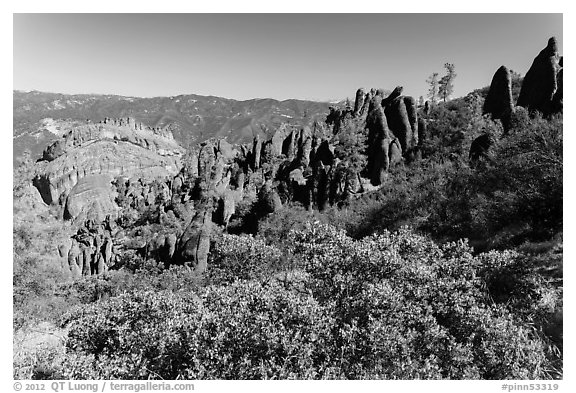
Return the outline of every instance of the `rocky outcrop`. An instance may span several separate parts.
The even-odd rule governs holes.
[[[329,107],[330,111],[326,118],[326,124],[332,126],[332,130],[334,135],[338,134],[341,128],[344,121],[347,117],[349,118],[354,116],[353,110],[349,107],[347,107],[343,110],[337,107]]]
[[[506,132],[510,126],[510,122],[514,107],[512,97],[512,82],[510,72],[505,66],[501,66],[494,75],[486,98],[483,107],[483,113],[491,115],[492,119],[500,119]]]
[[[403,91],[403,87],[401,86],[397,86],[389,95],[388,97],[382,99],[382,106],[385,108],[395,100],[401,96]]]
[[[283,124],[265,141],[257,134],[252,145],[236,147],[221,139],[210,139],[197,146],[184,156],[178,148],[167,154],[170,137],[163,146],[165,135],[154,129],[154,140],[146,142],[129,133],[142,131],[133,121],[114,122],[107,120],[98,125],[71,132],[70,139],[48,151],[35,182],[45,201],[62,204],[65,217],[86,223],[72,239],[70,245],[63,245],[58,250],[63,264],[74,275],[100,274],[115,264],[118,253],[131,250],[144,258],[151,258],[169,264],[190,263],[198,273],[206,270],[211,236],[218,227],[226,229],[236,213],[239,203],[244,201],[256,207],[255,215],[259,217],[277,212],[290,202],[299,202],[309,209],[313,207],[322,210],[364,191],[366,180],[360,176],[366,173],[373,185],[382,185],[389,167],[404,160],[402,140],[389,129],[386,109],[391,117],[401,114],[404,144],[409,147],[417,144],[418,119],[413,99],[401,95],[401,86],[385,99],[383,90],[358,91],[354,111],[350,108],[332,108],[327,123],[332,126],[332,132],[323,124],[315,123],[313,128]],[[350,163],[338,148],[340,143],[347,143],[343,132],[355,132],[365,126],[368,131],[367,151],[356,152],[367,155],[367,169]],[[115,218],[119,226],[126,229],[127,235],[116,235],[105,229],[103,217]],[[145,232],[131,228],[140,226]],[[106,127],[114,128],[107,134]]]
[[[176,235],[173,233],[162,233],[158,234],[155,234],[146,244],[144,248],[145,258],[152,258],[158,261],[164,262],[166,265],[170,264],[174,255],[176,249],[177,239]]]
[[[391,135],[383,108],[381,104],[381,96],[375,96],[372,100],[370,104],[366,121],[366,126],[368,132],[367,170],[370,180],[373,185],[380,185],[385,177],[389,167],[389,146],[392,141]]]
[[[82,220],[93,219],[98,221],[110,214],[116,214],[117,207],[114,201],[115,197],[109,175],[97,175],[89,175],[81,178],[69,192],[64,205],[64,210],[63,217],[66,219],[80,218]]]
[[[186,263],[190,263],[193,267],[195,272],[202,273],[207,270],[207,263],[210,246],[210,238],[213,230],[212,215],[212,207],[205,207],[197,212],[178,241],[176,249],[177,262]]]
[[[548,44],[534,60],[529,70],[526,74],[523,81],[519,97],[516,105],[524,107],[531,112],[538,111],[547,116],[553,112],[552,102],[558,86],[557,79],[557,74],[560,67],[557,43],[555,37],[549,39]]]
[[[364,101],[366,97],[366,93],[364,89],[365,88],[359,88],[356,93],[354,109],[354,117],[361,115],[361,111],[364,106]]]
[[[73,277],[96,275],[104,274],[117,260],[122,239],[119,238],[119,229],[109,215],[103,222],[99,223],[91,219],[84,222],[73,236],[65,243],[58,245],[58,251],[59,255],[62,260],[62,266]]]
[[[254,138],[251,158],[252,156],[252,162],[251,166],[253,170],[256,170],[260,168],[260,161],[262,149],[262,143],[258,134]]]
[[[148,127],[136,122],[133,118],[112,119],[106,118],[98,124],[75,125],[57,141],[46,148],[43,154],[43,159],[47,161],[52,161],[65,154],[69,151],[92,141],[103,140],[120,141],[129,143],[156,152],[161,155],[166,156],[172,155],[181,156],[184,151],[174,139],[171,132],[165,129]],[[60,127],[67,127],[63,123]]]
[[[45,203],[50,204],[59,204],[63,209],[63,216],[68,219],[77,219],[81,221],[87,218],[102,220],[109,214],[115,214],[117,209],[113,202],[115,197],[112,185],[113,179],[119,176],[142,178],[164,178],[171,177],[179,171],[184,150],[170,136],[169,131],[146,128],[130,119],[111,120],[107,119],[100,124],[76,127],[72,129],[60,140],[51,145],[46,151],[47,163],[41,166],[32,182],[38,189]]]
[[[388,102],[384,109],[388,125],[393,134],[399,140],[403,156],[407,156],[418,144],[418,129],[417,108],[416,103],[413,97],[399,96],[387,101]]]

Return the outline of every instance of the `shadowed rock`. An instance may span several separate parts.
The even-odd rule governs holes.
[[[333,146],[331,146],[327,140],[323,140],[320,144],[318,148],[314,157],[314,161],[319,161],[323,163],[323,165],[327,165],[329,166],[333,164],[334,160],[334,150]]]
[[[383,99],[382,100],[382,106],[385,107],[389,105],[393,101],[399,97],[401,96],[403,90],[403,86],[397,86],[389,95],[389,96]]]
[[[477,161],[481,158],[489,158],[488,154],[490,149],[494,144],[494,140],[492,136],[488,133],[484,133],[475,139],[472,143],[470,148],[469,157],[470,161]]]
[[[423,107],[423,112],[425,115],[429,115],[430,111],[430,105],[429,101],[425,101],[424,108]]]
[[[494,75],[490,86],[489,91],[484,103],[483,110],[483,114],[490,114],[493,119],[501,119],[505,131],[509,130],[511,116],[514,109],[512,98],[512,82],[510,72],[505,66],[501,66]]]
[[[269,179],[261,189],[258,196],[259,201],[259,205],[263,213],[272,213],[279,210],[282,206],[282,202],[276,190],[272,185],[271,181]]]
[[[559,58],[557,48],[557,43],[555,37],[549,39],[547,47],[543,49],[533,62],[523,81],[519,97],[516,105],[524,107],[531,112],[538,111],[545,115],[549,115],[552,111],[552,101],[557,88],[557,74],[559,66]]]
[[[558,113],[563,111],[563,69],[562,69],[558,72],[557,77],[557,89],[554,95],[552,103],[552,112],[554,113]]]
[[[391,101],[385,108],[385,114],[389,128],[400,143],[404,157],[417,145],[418,137],[416,104],[412,97],[400,96]]]

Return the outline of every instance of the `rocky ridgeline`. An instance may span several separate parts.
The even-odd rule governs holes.
[[[129,249],[146,257],[151,257],[168,264],[190,262],[199,272],[206,269],[210,240],[215,232],[227,227],[240,203],[254,204],[257,216],[279,211],[288,202],[299,202],[308,208],[321,210],[382,183],[388,168],[406,158],[412,159],[417,155],[419,123],[414,99],[401,95],[402,88],[398,87],[386,98],[381,89],[365,92],[359,88],[355,105],[359,110],[331,108],[324,125],[315,123],[313,127],[298,127],[286,124],[279,127],[268,140],[262,140],[258,134],[250,145],[233,146],[223,139],[206,141],[183,155],[184,151],[176,144],[168,131],[148,129],[130,119],[106,119],[102,122],[73,128],[62,139],[47,148],[34,181],[45,202],[62,206],[64,218],[79,223],[81,232],[71,239],[71,244],[58,249],[72,274],[100,274],[113,265],[122,253]],[[354,122],[354,133],[367,129],[368,139],[366,147],[367,168],[354,168],[335,155],[338,133],[351,131],[342,127],[346,121]],[[132,229],[135,223],[143,220],[143,211],[148,213],[146,220],[161,224],[158,233],[144,234]],[[111,228],[112,220],[125,230],[114,232]]]
[[[518,99],[515,106],[512,95],[512,81],[510,72],[506,66],[501,66],[496,72],[492,80],[483,108],[483,114],[490,114],[492,119],[501,121],[505,136],[513,125],[517,107],[523,107],[530,113],[538,112],[547,117],[563,111],[563,59],[558,53],[556,38],[552,36],[549,40],[547,45],[534,60],[523,81]],[[486,154],[489,149],[495,142],[493,135],[483,134],[472,143],[470,151],[470,158],[475,161]]]

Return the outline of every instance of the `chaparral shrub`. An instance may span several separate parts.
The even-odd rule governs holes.
[[[298,378],[399,379],[535,379],[550,378],[554,371],[546,345],[532,326],[492,299],[487,269],[504,264],[515,255],[496,251],[476,257],[464,240],[439,246],[430,240],[407,229],[377,234],[357,241],[332,226],[317,223],[290,234],[291,251],[300,261],[302,270],[291,283],[249,281],[242,278],[242,263],[229,261],[234,280],[223,279],[223,285],[212,285],[199,292],[138,291],[123,294],[100,304],[79,308],[67,315],[63,324],[69,328],[67,347],[70,357],[59,366],[65,378],[272,379]],[[271,251],[262,243],[247,237],[230,239],[221,245],[219,256],[230,259],[232,248],[236,248],[240,254],[263,263],[262,256]]]

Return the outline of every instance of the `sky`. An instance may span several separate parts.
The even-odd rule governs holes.
[[[494,72],[503,64],[521,74],[526,73],[536,55],[546,46],[548,38],[556,35],[561,55],[563,46],[563,14],[13,14],[13,89],[77,94],[82,93],[113,94],[143,97],[189,94],[212,95],[241,100],[255,98],[329,100],[353,99],[357,87],[391,89],[399,85],[404,87],[404,94],[418,97],[427,93],[426,79],[435,71],[443,76],[445,62],[454,63],[457,75],[454,84],[454,97],[462,96],[475,89],[489,85]]]

